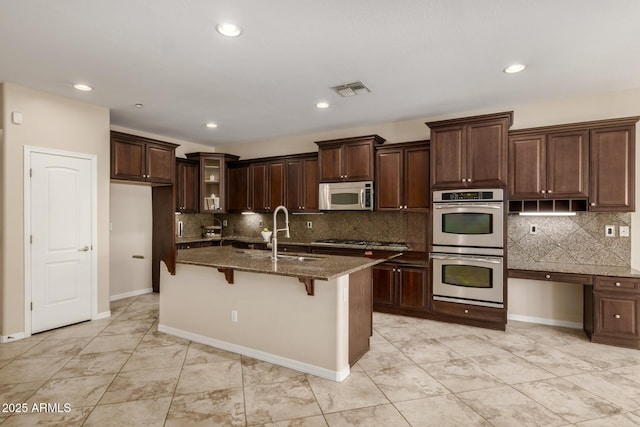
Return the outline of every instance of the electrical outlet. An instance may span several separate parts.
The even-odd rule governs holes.
[[[616,233],[615,232],[615,226],[613,225],[605,225],[605,236],[608,237],[615,237]]]
[[[263,228],[264,225],[263,220],[259,220],[259,227],[262,228]]]
[[[529,229],[529,234],[534,235],[538,233],[538,226],[534,224],[530,224]]]
[[[312,228],[312,221],[309,221],[305,224],[307,224],[307,228],[310,229]]]
[[[622,237],[629,237],[630,233],[629,235],[630,231],[629,226],[620,226],[619,229],[619,236]]]
[[[232,310],[231,313],[231,321],[234,322],[238,322],[238,311],[236,310]]]
[[[224,220],[223,221],[223,225],[225,228],[228,224],[228,223],[226,219]]]

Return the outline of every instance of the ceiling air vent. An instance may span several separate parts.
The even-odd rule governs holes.
[[[364,83],[360,81],[355,81],[357,82],[353,82],[337,86],[330,87],[335,91],[342,97],[348,97],[366,93],[371,92],[371,91]]]

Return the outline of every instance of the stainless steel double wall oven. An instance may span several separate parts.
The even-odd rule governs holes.
[[[431,257],[433,264],[433,299],[442,301],[455,302],[499,308],[504,308],[504,223],[505,219],[504,202],[504,193],[502,189],[460,189],[462,190],[433,191],[433,241]]]

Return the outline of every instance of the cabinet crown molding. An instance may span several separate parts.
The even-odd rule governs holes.
[[[507,111],[496,113],[465,117],[428,122],[424,123],[430,128],[446,126],[458,124],[470,124],[476,122],[483,122],[488,120],[499,119],[508,119],[508,127],[511,127],[513,123],[513,111]]]
[[[631,116],[633,117],[628,117],[581,122],[572,123],[520,129],[510,130],[509,132],[509,136],[514,136],[523,134],[555,132],[571,131],[589,129],[614,127],[635,125],[640,120],[640,116]]]
[[[321,145],[342,144],[361,141],[372,141],[374,145],[382,144],[387,140],[379,135],[375,135],[357,136],[358,137],[340,138],[331,140],[319,141],[315,141],[316,144]]]

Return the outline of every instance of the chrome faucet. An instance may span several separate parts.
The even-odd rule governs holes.
[[[273,213],[273,224],[272,247],[272,255],[271,259],[275,262],[277,261],[277,237],[278,231],[285,231],[285,237],[290,238],[289,222],[288,215],[288,211],[285,206],[279,205],[281,206],[276,207]],[[283,210],[285,214],[285,228],[279,229],[277,227],[277,215],[280,210]]]

